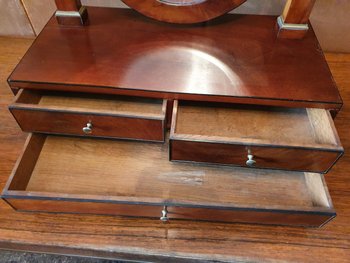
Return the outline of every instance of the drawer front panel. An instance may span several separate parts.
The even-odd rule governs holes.
[[[280,212],[276,211],[242,210],[212,210],[204,208],[195,208],[173,207],[168,207],[168,213],[169,219],[176,218],[196,220],[229,222],[244,223],[254,223],[274,225],[288,225],[310,227],[319,227],[326,223],[335,216],[335,214],[329,213],[309,213],[294,211]]]
[[[248,161],[248,150],[253,156],[254,163],[253,167],[258,168],[281,169],[323,173],[328,171],[340,156],[343,153],[334,151],[326,151],[311,149],[290,148],[276,147],[252,146],[242,145],[202,142],[175,140],[171,140],[171,151],[170,158],[174,161],[189,161],[233,165],[245,167],[249,167],[246,162]]]
[[[87,114],[68,113],[57,111],[47,111],[23,109],[18,109],[12,108],[11,111],[24,132],[37,132],[61,134],[76,135],[83,135],[105,137],[111,137],[132,139],[156,141],[164,141],[164,120],[139,118],[135,117],[112,116]],[[92,123],[91,133],[84,133],[83,129],[88,123]]]
[[[281,211],[256,210],[252,209],[248,210],[243,210],[239,209],[235,210],[213,209],[207,208],[173,207],[167,207],[167,213],[164,221],[175,219],[194,220],[219,222],[238,223],[252,223],[272,225],[288,225],[310,227],[319,227],[326,223],[335,216],[335,213],[312,213],[293,211],[279,212]],[[126,204],[100,203],[96,202],[61,201],[53,200],[43,200],[15,199],[10,198],[5,199],[15,210],[24,211],[49,212],[87,214],[112,215],[119,216],[146,217],[160,219],[162,215],[163,206],[153,206]]]
[[[149,206],[141,205],[123,204],[90,202],[67,201],[49,200],[20,199],[9,198],[5,198],[6,202],[7,202],[15,209],[21,211],[49,212],[70,213],[93,214],[105,215],[126,216],[160,218],[162,209],[162,207],[158,206]]]

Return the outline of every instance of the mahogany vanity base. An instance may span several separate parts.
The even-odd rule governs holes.
[[[177,99],[186,100],[209,101],[293,107],[322,108],[339,110],[343,104],[332,76],[313,30],[309,30],[303,40],[278,39],[275,32],[276,16],[233,15],[229,14],[206,23],[193,25],[175,25],[156,21],[139,15],[136,11],[124,9],[92,8],[88,9],[90,26],[72,27],[59,25],[54,16],[49,22],[10,77],[9,84],[13,89],[24,88],[128,95],[158,98],[172,100]]]
[[[347,174],[350,168],[350,156],[346,154],[325,177],[337,212],[337,218],[322,229],[289,227],[281,227],[247,224],[232,224],[213,222],[200,222],[193,220],[173,220],[164,225],[159,219],[131,218],[114,216],[20,212],[14,210],[4,201],[0,199],[0,248],[60,254],[78,255],[135,261],[160,262],[201,262],[272,261],[303,262],[311,260],[315,262],[348,262],[349,251],[350,192],[348,188],[350,178]],[[1,125],[0,133],[2,150],[0,154],[0,184],[3,189],[24,142],[26,135],[21,131],[7,107],[14,98],[6,84],[6,78],[30,45],[33,40],[0,38],[0,49],[6,50],[0,61],[4,67],[0,74],[1,87],[0,92],[2,101],[0,105]],[[328,60],[346,103],[350,103],[350,80],[347,73],[350,69],[350,56],[340,54],[328,55]],[[345,107],[337,116],[335,123],[346,152],[350,150],[349,126],[350,122],[350,107]],[[306,195],[290,195],[292,188],[278,189],[284,194],[279,198],[272,199],[273,202],[278,202],[292,196],[300,198]],[[83,169],[86,175],[91,176],[89,172]]]
[[[330,221],[335,213],[322,173],[326,172],[344,153],[328,110],[338,111],[343,104],[314,32],[310,30],[301,42],[276,38],[274,16],[227,15],[204,24],[190,25],[171,25],[143,17],[131,10],[98,8],[88,8],[90,26],[84,27],[60,26],[54,16],[49,22],[8,79],[12,90],[21,89],[10,109],[24,131],[32,132],[3,192],[2,198],[17,210],[26,211],[99,214],[158,218],[162,221],[182,219],[319,227]],[[201,121],[201,115],[211,116],[208,109],[189,109],[183,119],[180,106],[178,115],[169,113],[173,104],[174,112],[180,101],[193,101],[227,103],[230,111],[214,109],[214,113],[225,117],[219,126],[213,121]],[[157,141],[166,143],[138,142],[55,136],[51,134]],[[170,159],[197,162],[203,164],[169,162],[169,142],[165,137],[165,131],[172,116],[172,123]],[[294,170],[299,172],[247,169],[205,164],[210,163],[244,166],[244,161],[249,167]],[[265,109],[240,111],[243,104],[268,105]],[[213,143],[241,145],[225,152],[222,146],[213,148]],[[292,157],[301,153],[305,154],[298,165],[288,163],[300,160]],[[210,147],[198,149],[198,143],[209,141]],[[193,141],[197,146],[184,146],[182,141]],[[296,125],[288,130],[277,128],[284,123],[286,127]],[[243,124],[238,127],[229,126],[235,121]],[[294,122],[288,123],[289,118],[296,118]],[[284,106],[277,110],[271,106]],[[213,134],[206,134],[201,127]],[[202,153],[207,150],[209,158]]]

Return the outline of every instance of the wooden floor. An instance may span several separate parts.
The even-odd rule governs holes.
[[[141,219],[132,219],[102,216],[86,216],[51,214],[19,213],[14,211],[4,202],[0,200],[0,248],[5,248],[35,251],[137,260],[174,262],[211,261],[223,262],[242,261],[282,261],[305,262],[350,262],[350,154],[345,154],[326,178],[338,217],[323,229],[310,229],[266,226],[178,221],[172,221],[168,224],[162,224],[159,220]],[[6,83],[6,78],[29,46],[33,40],[0,38],[0,141],[1,145],[0,160],[0,188],[2,189],[22,148],[26,135],[21,132],[7,108],[13,97]],[[327,58],[346,105],[336,119],[336,125],[346,153],[350,151],[350,55],[327,54]]]

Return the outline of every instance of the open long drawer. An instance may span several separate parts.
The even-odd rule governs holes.
[[[127,141],[116,141],[86,138],[76,138],[59,136],[32,134],[27,140],[25,148],[14,169],[2,194],[2,198],[16,210],[31,211],[81,213],[159,218],[164,221],[175,219],[187,219],[232,222],[290,225],[312,227],[318,227],[332,219],[335,214],[323,176],[319,174],[248,169],[186,163],[168,162],[168,144],[163,144]]]

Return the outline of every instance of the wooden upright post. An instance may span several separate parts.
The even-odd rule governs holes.
[[[63,25],[67,25],[76,26],[86,25],[88,20],[88,16],[87,11],[85,7],[81,5],[81,1],[79,0],[55,0],[57,6],[57,10],[55,15],[59,24]]]
[[[283,13],[278,19],[277,23],[278,31],[278,37],[281,38],[299,39],[304,37],[309,29],[309,23],[308,25],[310,15],[316,0],[288,0]]]

